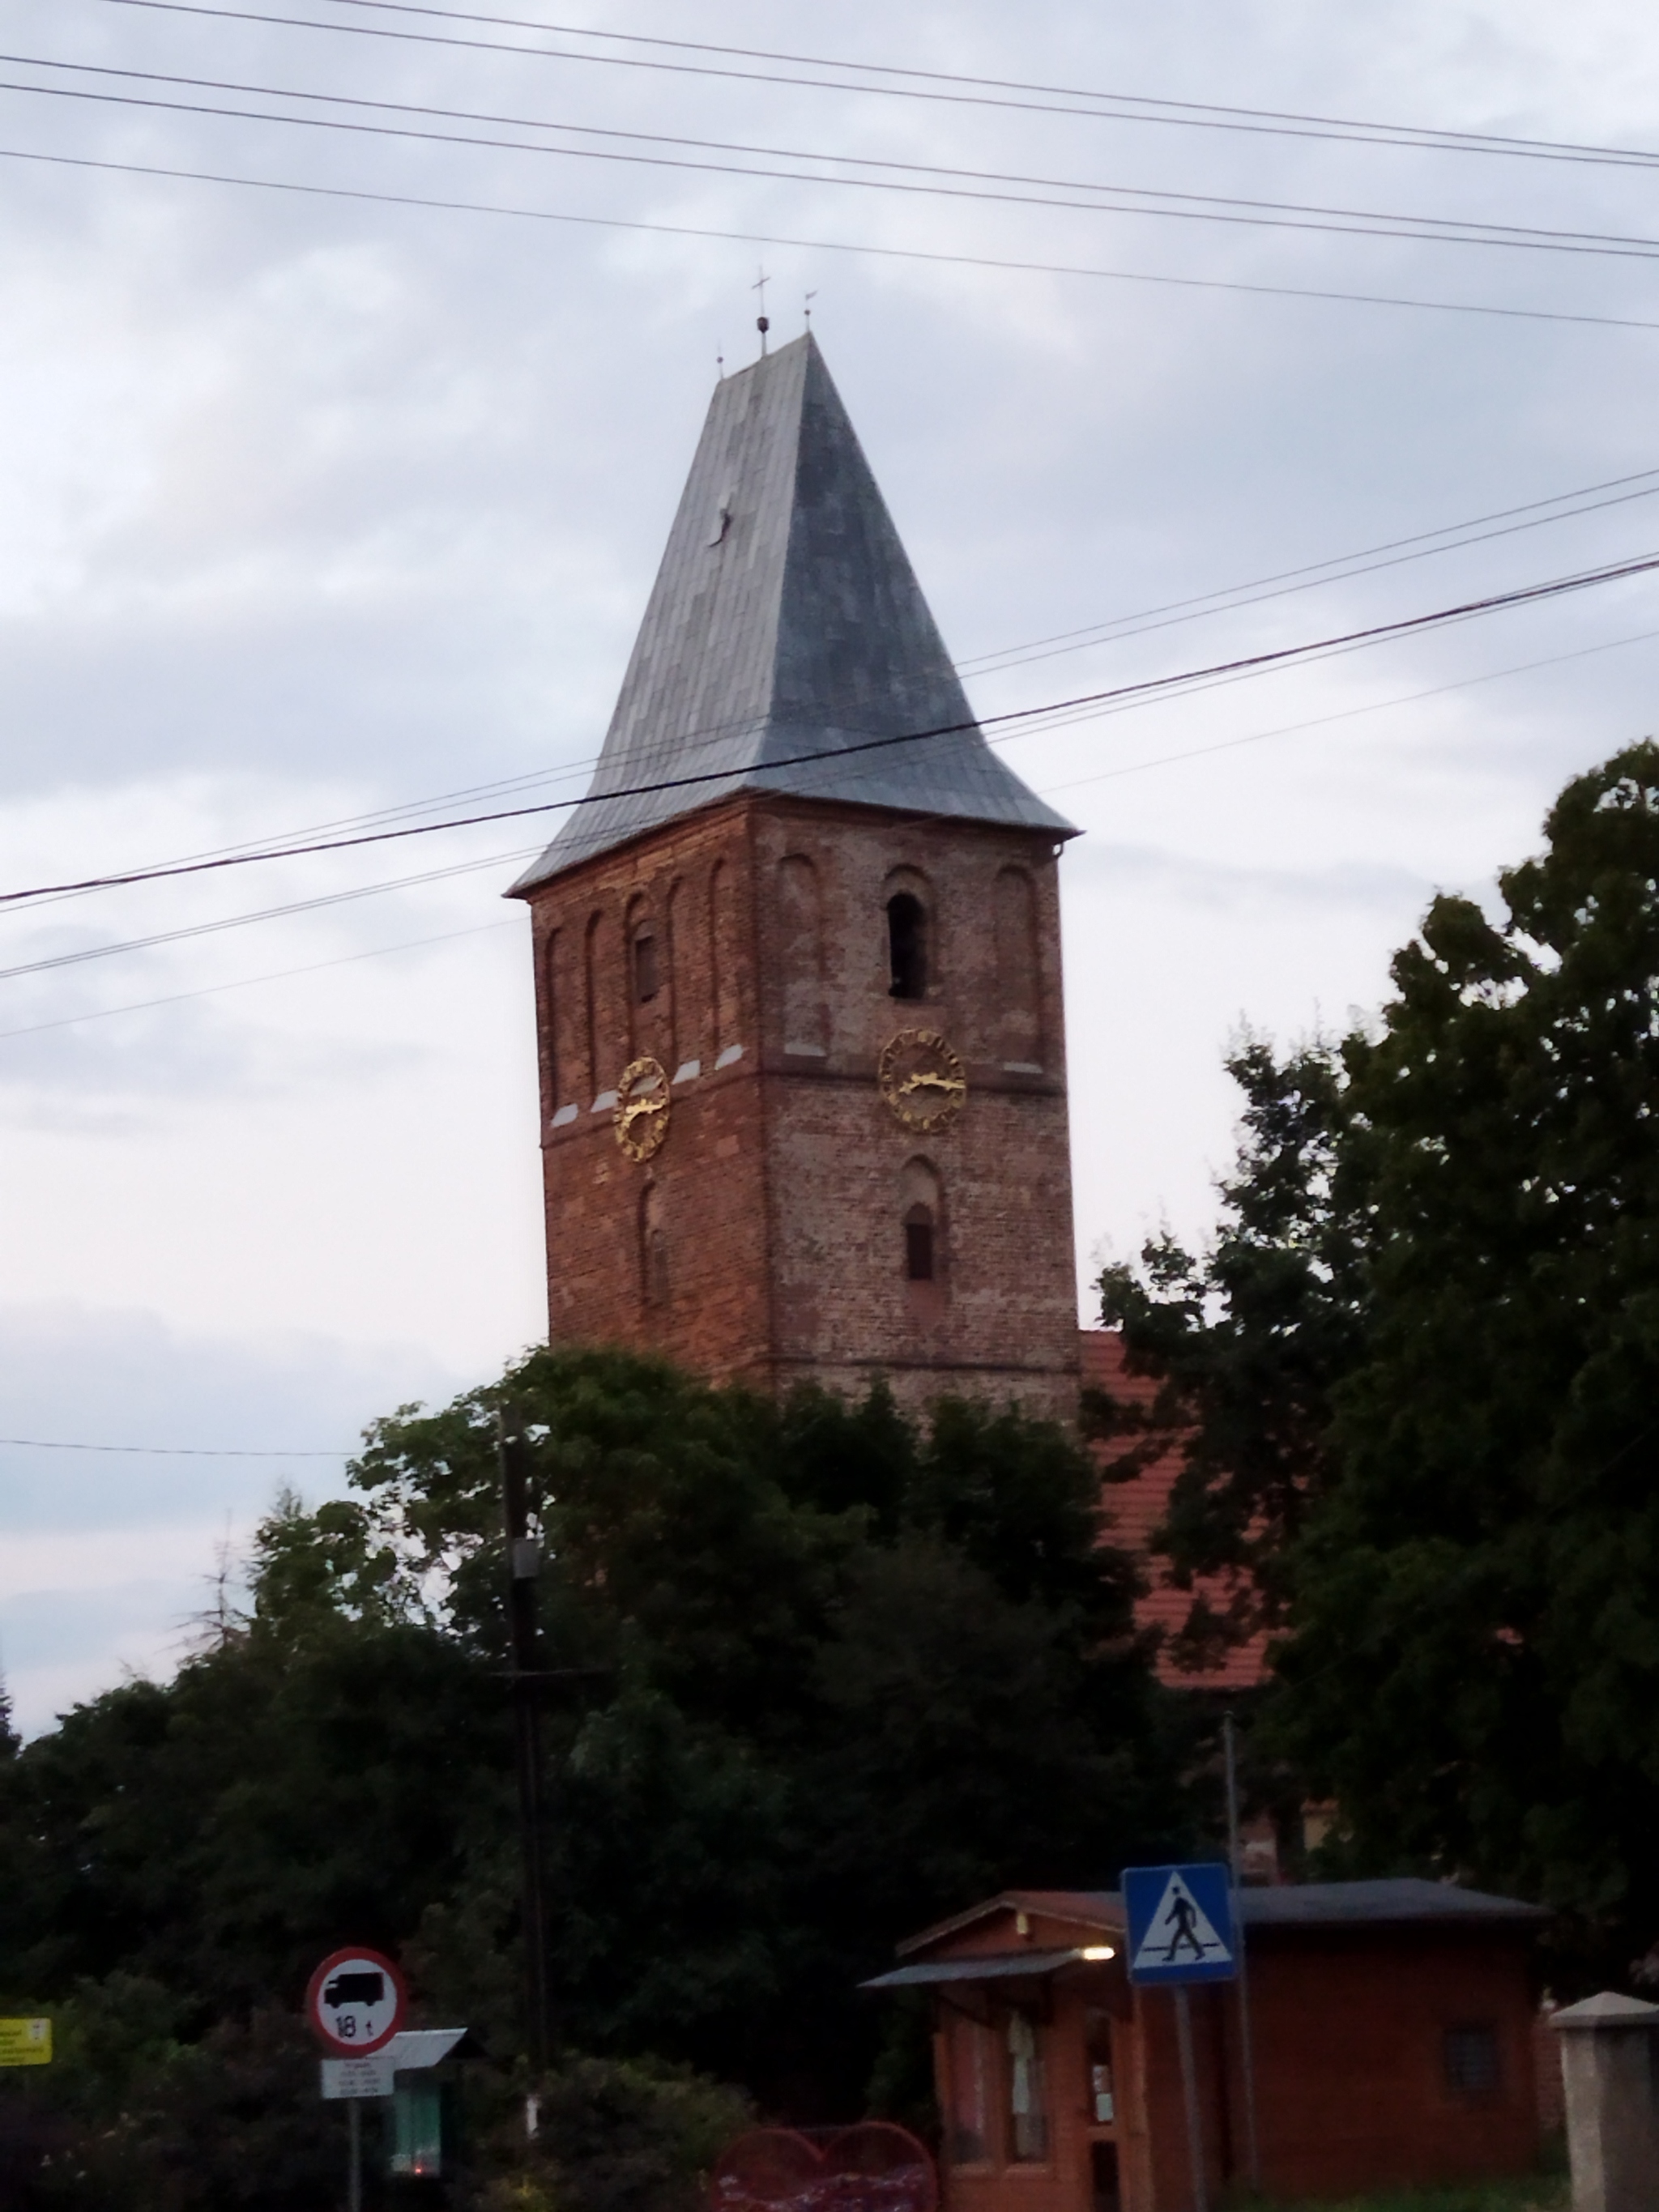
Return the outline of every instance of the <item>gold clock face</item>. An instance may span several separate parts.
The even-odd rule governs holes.
[[[659,1149],[667,1135],[671,1109],[670,1083],[665,1070],[654,1058],[646,1057],[631,1062],[618,1079],[614,1117],[616,1140],[627,1156],[638,1163],[650,1159]]]
[[[878,1062],[878,1080],[882,1097],[896,1119],[907,1128],[923,1133],[937,1131],[948,1124],[963,1108],[967,1089],[963,1063],[942,1034],[930,1030],[908,1029],[896,1033],[883,1048]]]

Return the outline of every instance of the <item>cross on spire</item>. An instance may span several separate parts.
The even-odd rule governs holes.
[[[763,265],[759,268],[757,283],[751,287],[759,295],[760,312],[757,317],[757,327],[760,334],[762,356],[765,356],[767,349],[766,339],[770,325],[765,309],[765,289],[770,281]]]

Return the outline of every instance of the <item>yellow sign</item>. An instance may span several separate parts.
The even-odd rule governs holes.
[[[52,2022],[49,2018],[0,2018],[0,2068],[48,2064],[52,2060]]]

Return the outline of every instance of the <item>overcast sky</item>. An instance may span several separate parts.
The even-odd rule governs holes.
[[[578,36],[568,26],[1149,98],[1622,147],[1659,146],[1659,16],[1634,0],[1377,0],[1362,10],[1275,0],[1174,0],[1158,9],[787,0],[483,1],[471,21],[359,0],[0,0],[0,890],[122,870],[501,785],[517,804],[580,790],[607,718],[717,369],[751,357],[758,264],[778,337],[799,331],[804,300],[933,608],[987,714],[1328,636],[1659,549],[1659,499],[1646,496],[1218,612],[1040,658],[1012,650],[1658,467],[1659,274],[1644,255],[1336,234],[1295,207],[1516,225],[1619,239],[1659,237],[1659,178],[1639,168],[1130,119],[1064,92],[968,99],[961,84],[876,76]],[[319,1494],[375,1414],[487,1378],[544,1327],[526,917],[498,894],[556,816],[0,911],[5,970],[400,881],[400,888],[0,978],[0,1660],[27,1729],[134,1668],[171,1666],[223,1545],[241,1545],[281,1483]],[[1380,1002],[1389,957],[1439,885],[1487,890],[1566,776],[1654,727],[1659,586],[1649,577],[1009,741],[1006,757],[1086,831],[1063,863],[1080,1278],[1164,1220],[1201,1236],[1234,1121],[1220,1058],[1240,1022],[1289,1037]],[[1054,207],[1055,180],[1190,195],[1180,216]],[[584,218],[451,211],[134,171],[181,170]],[[190,103],[375,125],[355,131],[181,111]],[[414,131],[559,146],[524,152],[386,134]],[[170,1447],[164,1455],[40,1449],[40,1443]],[[512,119],[416,118],[370,100]]]

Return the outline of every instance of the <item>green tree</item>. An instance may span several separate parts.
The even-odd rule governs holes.
[[[352,1940],[403,1954],[428,2017],[470,2023],[502,2081],[520,2054],[516,1803],[507,1693],[497,1414],[523,1432],[540,1540],[546,1700],[550,1980],[566,2047],[606,2063],[664,2063],[745,2084],[772,2109],[841,2118],[860,2109],[887,2016],[855,1992],[903,1933],[1011,1880],[1095,1884],[1126,1859],[1185,1840],[1174,1757],[1133,1616],[1133,1570],[1099,1539],[1097,1480],[1086,1454],[1059,1430],[1013,1413],[948,1405],[915,1423],[878,1391],[857,1407],[810,1391],[781,1405],[617,1352],[542,1351],[442,1410],[402,1409],[372,1431],[347,1497],[309,1510],[284,1498],[258,1532],[246,1613],[216,1615],[206,1644],[167,1684],[131,1683],[82,1708],[0,1768],[0,1851],[27,1905],[0,1907],[0,1985],[55,2002],[128,1976],[166,1992],[180,2051],[195,2053],[271,2002],[294,2008],[316,1959]],[[184,2096],[185,2058],[155,2076]]]
[[[1121,1331],[1132,1371],[1158,1378],[1151,1405],[1091,1391],[1084,1410],[1091,1431],[1123,1446],[1114,1464],[1121,1480],[1175,1448],[1182,1460],[1160,1537],[1178,1586],[1191,1589],[1195,1574],[1220,1577],[1231,1596],[1223,1607],[1195,1596],[1175,1653],[1200,1668],[1262,1628],[1281,1627],[1289,1593],[1289,1546],[1330,1480],[1331,1389],[1357,1358],[1364,1334],[1364,1221],[1345,1147],[1349,1103],[1343,1054],[1328,1042],[1305,1043],[1279,1059],[1264,1040],[1244,1036],[1225,1062],[1243,1097],[1238,1160],[1220,1186],[1221,1222],[1209,1249],[1194,1255],[1166,1233],[1146,1245],[1138,1265],[1109,1265],[1098,1279],[1103,1322]]]
[[[1374,1031],[1278,1063],[1258,1049],[1248,1059],[1246,1145],[1218,1245],[1200,1261],[1107,1281],[1106,1299],[1141,1355],[1170,1361],[1169,1414],[1191,1421],[1195,1444],[1170,1534],[1188,1565],[1259,1560],[1270,1613],[1284,1626],[1269,1734],[1316,1790],[1339,1801],[1347,1866],[1413,1865],[1470,1875],[1558,1906],[1605,1972],[1649,1944],[1659,1923],[1659,748],[1644,742],[1569,784],[1548,815],[1542,854],[1499,876],[1495,908],[1443,895],[1393,965],[1395,992]],[[1288,1440],[1266,1455],[1263,1480],[1249,1446],[1270,1431]]]

